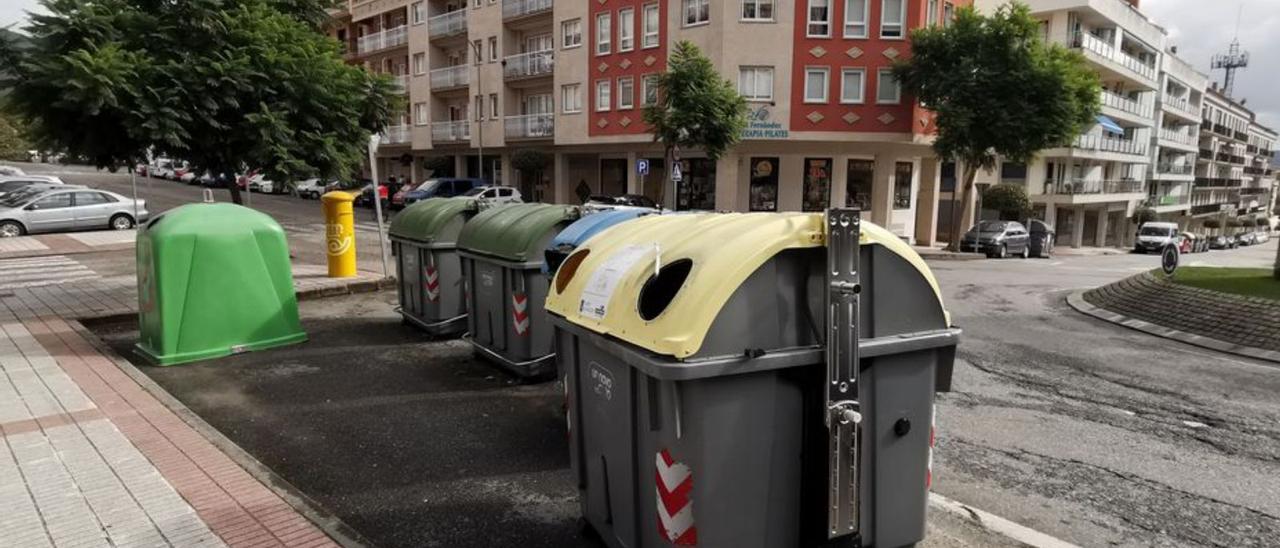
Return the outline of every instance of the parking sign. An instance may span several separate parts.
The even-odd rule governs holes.
[[[638,159],[637,162],[637,171],[639,175],[648,175],[650,170],[649,160],[645,159]]]

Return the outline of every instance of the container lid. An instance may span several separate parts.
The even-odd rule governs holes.
[[[551,242],[547,249],[554,250],[566,246],[574,248],[584,243],[597,234],[620,223],[645,215],[657,213],[654,209],[632,209],[610,210],[586,215],[561,231]]]
[[[551,231],[559,232],[561,225],[581,217],[580,208],[574,206],[533,203],[526,203],[492,208],[481,212],[464,225],[458,239],[458,247],[468,252],[518,262],[542,262],[542,246],[551,235]]]
[[[143,228],[148,237],[155,242],[171,237],[218,234],[240,234],[248,232],[256,232],[263,229],[283,232],[281,226],[270,216],[254,209],[229,203],[194,203],[175,208],[153,217]]]
[[[548,295],[546,309],[572,323],[602,334],[606,334],[660,354],[683,358],[696,354],[719,312],[739,286],[766,261],[786,249],[812,248],[825,246],[824,214],[806,213],[650,215],[618,225],[583,244],[560,266]],[[864,220],[861,224],[861,245],[879,245],[900,256],[926,279],[941,307],[941,294],[936,281],[921,257],[895,234]],[[641,291],[652,281],[656,286],[665,283],[661,275],[655,276],[655,269],[683,278],[669,282],[678,287],[659,313],[642,312]]]
[[[388,232],[391,237],[427,242],[434,242],[442,229],[450,223],[456,216],[468,211],[476,211],[477,205],[473,198],[456,197],[458,198],[433,198],[414,203],[403,210],[393,218]]]

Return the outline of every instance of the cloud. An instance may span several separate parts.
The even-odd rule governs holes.
[[[0,0],[0,27],[7,27],[11,25],[18,27],[24,26],[26,21],[26,12],[31,11],[43,11],[37,0]]]
[[[1211,77],[1212,81],[1222,84],[1224,72],[1210,70],[1210,60],[1213,54],[1226,52],[1233,38],[1238,37],[1242,49],[1251,54],[1249,67],[1236,71],[1234,98],[1247,100],[1247,106],[1257,113],[1259,122],[1273,129],[1280,129],[1280,95],[1275,90],[1280,71],[1280,0],[1220,0],[1210,3],[1200,0],[1142,0],[1141,9],[1169,32],[1168,44],[1178,46],[1178,56]],[[1237,31],[1237,13],[1241,14]]]

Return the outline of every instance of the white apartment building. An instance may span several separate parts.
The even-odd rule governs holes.
[[[1195,185],[1188,224],[1194,230],[1212,232],[1227,230],[1227,220],[1240,215],[1260,214],[1271,215],[1275,194],[1275,177],[1271,165],[1277,138],[1275,131],[1256,123],[1255,114],[1242,103],[1227,97],[1218,90],[1215,85],[1206,94],[1203,106]],[[1213,219],[1218,225],[1216,229],[1204,224]]]
[[[1163,55],[1160,79],[1161,92],[1157,100],[1156,118],[1157,126],[1152,142],[1152,152],[1147,205],[1155,210],[1162,221],[1179,221],[1188,216],[1191,209],[1200,136],[1200,126],[1202,105],[1209,78],[1176,56],[1176,50],[1169,50]]]

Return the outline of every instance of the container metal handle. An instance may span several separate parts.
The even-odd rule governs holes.
[[[826,366],[824,414],[829,435],[828,468],[828,539],[859,532],[859,431],[862,418],[858,396],[858,330],[860,281],[859,266],[860,210],[838,208],[827,211],[826,220],[828,257],[826,306],[827,316]]]

